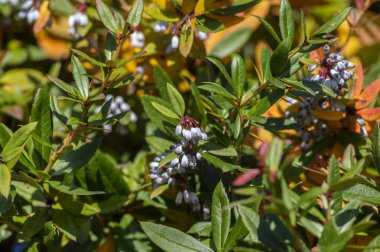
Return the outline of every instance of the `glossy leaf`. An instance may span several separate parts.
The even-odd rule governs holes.
[[[294,39],[295,27],[294,18],[293,14],[292,9],[288,1],[289,0],[281,0],[280,7],[280,21],[279,23],[282,37],[284,40],[287,39],[287,46],[290,48],[292,44]]]
[[[348,7],[342,11],[329,20],[320,27],[313,33],[312,32],[311,38],[324,35],[332,32],[336,30],[344,21],[349,14],[352,8],[353,7]]]
[[[0,163],[0,196],[5,197],[3,198],[8,198],[10,192],[11,174],[9,168],[4,164]]]
[[[243,93],[246,76],[246,70],[243,58],[239,55],[237,54],[233,54],[232,57],[231,67],[232,85],[233,88],[237,97],[239,98],[241,97]]]
[[[116,19],[109,8],[108,7],[102,0],[97,0],[96,2],[96,6],[99,17],[101,21],[107,29],[116,34],[120,31],[119,30]]]
[[[223,186],[222,182],[220,181],[214,191],[212,197],[211,213],[213,241],[217,250],[222,250],[227,239],[231,221],[231,210],[228,208],[229,202],[228,198]]]
[[[168,83],[167,82],[167,87],[169,98],[174,110],[178,115],[182,117],[184,115],[185,111],[185,102],[182,96],[174,86]]]
[[[38,157],[40,168],[42,168],[48,163],[50,159],[53,129],[52,112],[50,106],[50,96],[48,92],[43,89],[39,89],[35,97],[32,109],[31,117],[32,121],[38,122],[34,132],[34,147],[37,153],[38,153]],[[37,136],[38,140],[35,140]]]
[[[212,252],[213,250],[201,242],[190,236],[174,228],[169,227],[157,224],[146,222],[141,222],[141,227],[147,236],[159,247],[164,251],[171,252],[181,251],[186,252]]]
[[[132,7],[128,15],[127,22],[133,27],[137,27],[139,24],[140,23],[144,8],[144,5],[143,0],[135,0],[133,3]]]

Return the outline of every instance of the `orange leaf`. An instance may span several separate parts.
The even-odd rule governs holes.
[[[356,112],[356,114],[363,118],[366,121],[374,121],[380,118],[380,107],[375,107],[377,108],[365,108],[360,110]]]
[[[59,38],[50,34],[45,30],[41,30],[40,32],[35,35],[37,42],[39,46],[50,59],[55,60],[61,60],[67,58],[69,55],[68,42],[65,40]]]
[[[354,85],[354,87],[352,99],[354,99],[359,97],[363,86],[364,78],[363,73],[362,64],[359,62],[356,67],[356,73],[357,79]]]
[[[318,118],[323,120],[332,121],[337,121],[342,119],[345,117],[346,113],[341,111],[323,110],[310,110],[311,114],[312,114]]]
[[[323,50],[324,49],[320,48],[316,50],[315,50],[310,53],[310,60],[311,58],[314,62],[319,63],[325,56],[323,52]]]
[[[44,1],[41,6],[39,10],[39,16],[33,27],[33,30],[34,34],[35,34],[42,30],[48,22],[50,18],[51,13],[49,9],[49,1]]]
[[[376,80],[364,89],[364,91],[360,94],[358,103],[357,101],[354,108],[358,109],[361,109],[366,107],[377,97],[379,92],[380,92],[380,80]]]

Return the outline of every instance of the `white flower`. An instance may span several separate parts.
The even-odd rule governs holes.
[[[176,196],[175,202],[178,206],[179,205],[182,203],[183,199],[183,195],[181,191],[179,191]]]
[[[181,125],[177,125],[175,132],[176,135],[180,135],[182,131],[182,126]]]
[[[176,35],[175,34],[172,38],[171,42],[171,46],[173,49],[177,49],[179,45],[179,37]]]
[[[130,37],[131,46],[134,48],[143,48],[145,45],[145,38],[144,34],[140,31],[135,31],[137,32],[132,33]]]

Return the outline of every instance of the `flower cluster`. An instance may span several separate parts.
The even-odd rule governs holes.
[[[328,110],[338,112],[346,112],[346,107],[336,103],[334,99],[320,95],[311,98],[309,97],[303,99],[299,102],[290,98],[286,98],[292,107],[296,106],[296,110],[291,112],[287,111],[287,115],[295,120],[300,127],[297,133],[298,138],[301,139],[301,148],[305,150],[309,149],[315,142],[323,139],[327,135],[331,133],[327,123],[323,120],[319,119],[312,111],[317,111]],[[325,56],[321,61],[308,67],[308,71],[315,74],[307,78],[307,79],[313,82],[324,83],[332,88],[336,95],[341,96],[345,95],[347,87],[347,81],[351,79],[355,74],[349,70],[355,67],[354,63],[346,60],[344,58],[341,54],[335,53],[330,53],[330,49],[328,45],[323,46],[323,52]]]
[[[135,122],[137,121],[137,117],[135,113],[131,110],[131,106],[127,103],[125,102],[123,97],[122,96],[118,96],[114,97],[113,95],[109,94],[108,94],[105,99],[105,103],[109,102],[112,98],[113,99],[110,105],[110,107],[107,115],[106,118],[109,118],[120,114],[123,113],[129,112],[129,121],[131,122]],[[112,126],[113,125],[109,124],[108,125],[104,125],[103,130],[106,134],[112,131]],[[100,106],[95,109],[95,113],[99,113],[102,107],[103,106]],[[120,132],[125,132],[125,130],[120,130]]]
[[[145,45],[145,36],[143,32],[139,31],[136,31],[131,34],[130,39],[131,46],[134,48],[143,48]]]
[[[150,177],[154,182],[154,188],[167,183],[170,187],[177,186],[179,189],[175,200],[176,204],[181,204],[184,202],[192,206],[192,210],[196,212],[201,211],[201,205],[195,192],[190,191],[188,187],[188,174],[194,173],[197,168],[197,162],[202,159],[202,155],[199,149],[198,143],[201,141],[207,140],[207,134],[200,129],[197,121],[187,115],[180,119],[180,124],[176,127],[175,134],[182,137],[179,143],[171,145],[171,152],[166,153],[156,157],[150,163]],[[160,161],[173,152],[178,156],[167,163],[160,166]]]
[[[28,23],[29,24],[33,24],[39,17],[39,13],[40,15],[39,9],[34,5],[34,1],[32,0],[27,0],[22,4],[21,9],[18,14],[19,18],[22,19],[26,19]]]
[[[318,69],[318,73],[314,74],[310,79],[311,81],[315,81],[320,83],[324,83],[332,88],[338,94],[342,94],[341,90],[344,88],[347,88],[347,81],[353,77],[354,73],[349,69],[352,69],[356,66],[352,62],[344,60],[344,58],[341,54],[335,53],[329,53],[331,48],[327,45],[323,46],[323,51],[326,56],[319,64],[319,68],[317,64],[310,65],[307,71],[312,72]]]
[[[78,26],[82,26],[83,27],[87,25],[88,23],[88,17],[83,12],[79,11],[74,14],[69,16],[68,19],[68,34],[77,38],[79,37],[78,28]]]

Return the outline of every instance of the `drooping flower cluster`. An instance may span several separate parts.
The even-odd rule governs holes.
[[[346,112],[346,107],[340,104],[337,104],[335,100],[329,97],[325,97],[320,94],[314,97],[303,98],[301,101],[297,102],[291,98],[287,98],[293,109],[287,112],[287,115],[295,120],[300,127],[300,128],[297,132],[298,137],[301,141],[300,147],[305,150],[310,148],[312,144],[322,139],[331,133],[329,126],[325,121],[318,118],[318,112],[325,110],[334,111],[336,115]],[[324,83],[332,88],[337,96],[341,96],[345,95],[348,86],[347,83],[355,74],[349,69],[353,69],[356,66],[352,62],[345,60],[341,54],[335,53],[331,53],[328,44],[323,47],[324,58],[319,62],[308,67],[309,72],[314,74],[310,77],[305,78],[311,82]]]
[[[156,188],[159,186],[167,183],[170,187],[177,186],[179,190],[175,199],[176,204],[182,204],[182,202],[191,205],[193,211],[197,212],[201,210],[201,205],[195,192],[191,191],[188,184],[188,175],[195,172],[197,169],[197,162],[202,159],[202,155],[198,145],[200,141],[207,140],[207,134],[200,129],[197,121],[187,115],[180,119],[180,124],[176,127],[175,134],[182,137],[179,143],[171,145],[171,152],[166,153],[159,156],[155,157],[153,161],[149,163],[150,169],[150,178],[154,183],[153,187]],[[160,166],[160,161],[172,152],[176,153],[176,157],[167,163]]]
[[[125,102],[123,97],[122,96],[118,96],[114,97],[113,95],[109,94],[108,94],[105,99],[105,103],[109,102],[112,99],[108,113],[106,117],[107,118],[109,118],[120,114],[123,113],[129,112],[129,121],[132,122],[136,122],[137,120],[137,115],[131,110],[131,106],[126,102]],[[103,126],[103,132],[107,134],[111,132],[112,130],[112,124],[108,124]],[[99,113],[101,110],[102,106],[100,106],[95,109],[95,113]],[[122,132],[126,132],[124,129],[118,128],[119,130],[117,131]]]
[[[39,14],[40,14],[39,10],[35,5],[33,0],[27,0],[22,4],[21,9],[18,14],[19,18],[22,19],[26,19],[28,23],[29,24],[33,24],[39,18]]]
[[[83,11],[79,11],[74,14],[69,16],[68,19],[68,34],[77,38],[79,37],[78,28],[79,26],[83,27],[87,25],[88,23],[88,19],[87,15],[82,12]]]
[[[347,81],[351,79],[355,74],[349,70],[354,68],[355,64],[349,61],[346,61],[342,55],[337,53],[329,53],[331,48],[327,45],[323,46],[323,51],[326,56],[318,65],[316,64],[310,65],[307,70],[311,73],[318,69],[318,73],[314,74],[310,79],[310,80],[315,82],[324,83],[329,86],[339,95],[343,94],[341,90],[344,88],[347,88]]]

